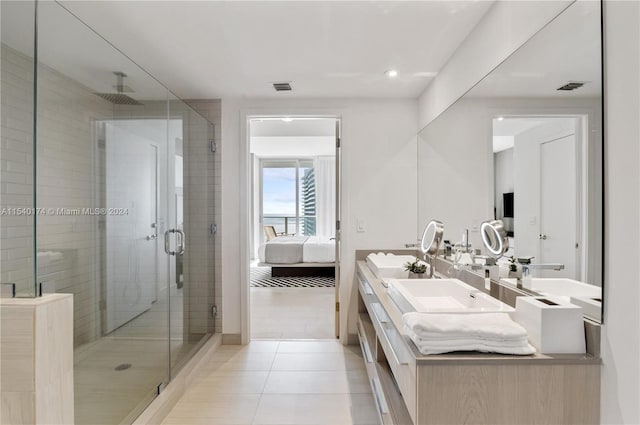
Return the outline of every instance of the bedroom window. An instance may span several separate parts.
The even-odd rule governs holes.
[[[261,160],[262,189],[261,193],[262,205],[262,225],[273,225],[278,235],[298,235],[311,236],[316,235],[316,184],[314,164],[313,159],[297,159],[275,160]]]

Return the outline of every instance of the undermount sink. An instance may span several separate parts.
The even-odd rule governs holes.
[[[480,313],[513,312],[513,308],[457,279],[388,279],[388,294],[403,314],[408,312],[435,313]]]
[[[366,259],[366,263],[377,278],[382,279],[392,278],[405,279],[409,277],[409,272],[404,269],[404,264],[415,261],[416,257],[408,255],[397,255],[391,254],[379,253],[377,254],[370,254]]]
[[[542,295],[559,298],[562,302],[570,302],[570,297],[579,298],[585,298],[597,300],[601,300],[602,294],[600,287],[571,279],[565,278],[531,278],[531,290]],[[501,281],[513,286],[517,286],[517,280],[513,278],[505,278]]]

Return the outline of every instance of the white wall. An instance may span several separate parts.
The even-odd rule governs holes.
[[[640,295],[640,192],[640,18],[640,2],[605,1],[605,49],[606,77],[605,85],[606,105],[606,178],[605,197],[606,201],[605,248],[605,314],[601,348],[603,360],[601,422],[607,424],[640,424]]]
[[[288,101],[223,99],[223,158],[222,171],[223,193],[222,240],[223,288],[223,334],[239,334],[243,329],[245,314],[243,301],[246,296],[248,270],[246,252],[241,251],[241,242],[247,243],[249,230],[248,199],[248,175],[249,165],[241,155],[247,153],[246,116],[254,114],[294,115],[299,114],[336,115],[342,118],[342,233],[343,247],[341,278],[341,335],[346,338],[347,311],[356,312],[354,279],[355,249],[402,248],[405,243],[414,242],[416,233],[416,173],[415,162],[417,123],[416,116],[417,106],[415,100],[352,100],[348,99],[294,100]],[[356,219],[365,219],[367,227],[363,234],[356,231]],[[355,316],[348,317],[349,333],[355,333]]]
[[[335,140],[333,136],[263,136],[259,137],[251,137],[251,152],[259,157],[273,157],[277,158],[290,157],[303,157],[330,156],[335,154]]]
[[[494,3],[483,18],[455,52],[437,76],[418,99],[418,117],[419,127],[422,128],[435,118],[536,33],[574,1],[564,0],[551,0],[549,1],[499,1]]]

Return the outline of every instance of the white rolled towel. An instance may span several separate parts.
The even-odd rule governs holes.
[[[386,257],[386,254],[382,252],[377,252],[379,253],[372,253],[368,254],[366,258],[368,259],[372,259],[373,260],[378,258],[382,258]]]
[[[479,339],[495,341],[520,340],[527,337],[527,330],[512,320],[507,313],[448,314],[435,314],[411,312],[403,315],[403,321],[406,327],[422,339],[445,339],[464,338]]]

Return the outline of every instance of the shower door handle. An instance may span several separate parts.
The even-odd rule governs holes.
[[[185,250],[186,238],[185,234],[182,230],[178,229],[175,229],[176,233],[179,237],[178,238],[178,250],[175,254],[180,255],[184,254]]]
[[[164,234],[164,245],[165,253],[174,256],[183,254],[185,250],[185,246],[186,238],[184,233],[182,230],[173,228],[175,229],[168,229]],[[178,250],[174,251],[170,250],[170,234],[174,232],[177,236]]]
[[[164,249],[166,254],[171,255],[175,255],[175,252],[170,250],[170,233],[173,233],[173,229],[169,229],[165,231],[164,236]]]
[[[174,251],[170,250],[170,234],[172,233],[176,233],[176,229],[169,229],[165,231],[164,236],[164,248],[165,252],[169,255],[175,256],[176,255],[176,251]]]

